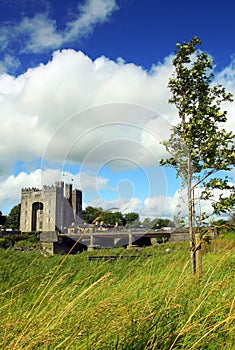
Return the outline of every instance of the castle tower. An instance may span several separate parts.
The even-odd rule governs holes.
[[[64,193],[64,182],[61,181],[52,186],[45,186],[41,189],[35,188],[23,188],[21,191],[21,208],[20,229],[22,232],[43,231],[58,231],[63,232],[66,227],[70,226],[72,222],[76,222],[76,216],[81,217],[82,211],[82,192],[77,190],[72,191],[72,184],[66,184],[65,189],[65,196]],[[80,193],[75,195],[74,193]]]
[[[74,216],[74,222],[77,224],[81,223],[82,219],[82,191],[74,189],[72,193],[72,204]]]

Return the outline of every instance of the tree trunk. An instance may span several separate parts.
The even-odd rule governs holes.
[[[190,154],[188,154],[188,173],[187,171],[188,179],[187,183],[188,197],[188,210],[189,230],[189,235],[190,249],[190,253],[191,267],[192,275],[196,275],[196,264],[195,243],[195,238],[193,221],[194,211],[194,199],[192,185],[192,167]]]
[[[201,246],[201,235],[202,234],[199,233],[195,234],[196,256],[196,262],[197,274],[198,278],[201,278],[202,276],[202,263]]]

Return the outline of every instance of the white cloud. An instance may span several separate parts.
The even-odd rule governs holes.
[[[141,215],[143,210],[143,205],[142,201],[138,198],[134,197],[129,200],[127,198],[121,197],[116,200],[108,201],[101,198],[97,198],[92,201],[88,202],[84,207],[89,206],[87,205],[99,208],[100,207],[106,210],[120,211],[124,214],[132,212],[140,213],[138,214]]]
[[[235,99],[235,56],[233,56],[229,65],[225,67],[224,68],[224,69],[215,76],[215,80],[213,81],[217,84],[221,84],[225,87],[227,92],[231,92],[234,97],[234,101]],[[228,129],[229,130],[235,132],[235,127],[234,116],[233,118],[235,111],[235,101],[232,102],[234,103],[223,103],[222,107],[227,111],[227,117],[228,119],[226,125]]]
[[[144,203],[145,209],[142,216],[147,217],[153,218],[162,217],[169,217],[172,221],[174,217],[179,211],[180,210],[182,215],[186,214],[185,213],[185,207],[184,202],[181,191],[177,190],[173,196],[172,197],[166,196],[161,196],[149,197],[145,199]]]
[[[93,31],[96,25],[101,24],[107,21],[112,13],[118,9],[118,7],[115,0],[86,0],[83,5],[79,5],[78,8],[77,13],[74,14],[75,20],[66,23],[64,31],[58,30],[56,21],[50,18],[47,12],[45,13],[38,13],[31,17],[23,17],[21,21],[14,26],[7,25],[4,27],[0,28],[1,46],[2,50],[6,50],[12,43],[17,41],[17,46],[19,46],[21,52],[32,53],[39,53],[59,48],[64,44],[74,41],[87,36]]]
[[[84,172],[81,172],[74,175],[68,173],[67,175],[70,182],[72,181],[75,187],[82,190],[84,193],[84,195],[87,190],[91,191],[89,190],[95,191],[96,194],[98,191],[108,187],[108,183],[110,179],[99,176],[94,176]],[[46,184],[46,181],[43,182]],[[67,177],[63,178],[66,179],[66,178]]]
[[[107,21],[110,16],[114,11],[118,9],[118,7],[115,0],[89,0],[78,7],[80,11],[80,16],[76,20],[71,22],[67,24],[67,27],[65,35],[65,41],[69,41],[73,40],[78,37],[83,37],[89,34],[93,29],[96,24],[103,23]]]
[[[8,54],[6,54],[0,62],[0,74],[4,73],[5,72],[10,70],[11,71],[15,71],[21,65],[20,60],[16,57],[12,56]]]
[[[130,158],[137,162],[149,162],[148,158],[156,159],[162,154],[163,150],[159,145],[158,136],[163,137],[161,125],[165,123],[168,131],[171,124],[160,116],[160,114],[168,115],[171,121],[175,116],[173,109],[169,108],[167,100],[162,100],[161,96],[167,94],[167,80],[173,70],[168,59],[156,72],[151,74],[133,64],[112,61],[107,58],[101,57],[93,61],[81,52],[77,52],[73,50],[62,50],[54,53],[52,61],[29,70],[17,78],[4,74],[0,76],[1,126],[0,153],[2,163],[1,174],[9,174],[15,162],[21,160],[29,161],[44,155],[52,160],[59,161],[71,160],[79,162],[84,162],[93,154],[97,156],[97,146],[103,146],[109,141],[107,157],[127,155],[128,149]],[[131,143],[136,145],[139,149],[139,156],[133,156],[137,154],[133,146],[131,154]],[[165,75],[163,80],[163,69]]]
[[[56,22],[48,18],[46,14],[36,14],[34,17],[30,18],[27,17],[23,18],[21,22],[15,29],[16,36],[20,37],[24,36],[28,39],[22,42],[21,48],[21,52],[25,52],[38,53],[52,49],[58,48],[62,45],[64,40],[63,35],[57,32]]]
[[[1,28],[0,26],[0,45],[1,51],[5,51],[8,46],[11,35],[11,33],[7,27],[6,26],[2,26]]]

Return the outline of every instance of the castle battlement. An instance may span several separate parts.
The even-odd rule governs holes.
[[[53,190],[54,191],[56,187],[54,185],[48,186],[50,185],[44,185],[43,187],[43,191],[52,191]]]
[[[32,187],[30,187],[26,188],[22,188],[21,192],[24,193],[30,193],[42,191],[38,188],[34,187],[30,188]]]

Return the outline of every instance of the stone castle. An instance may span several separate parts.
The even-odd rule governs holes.
[[[76,189],[72,190],[72,184],[64,184],[63,180],[55,183],[55,185],[49,186],[44,185],[42,189],[34,188],[23,188],[21,191],[21,207],[20,228],[21,232],[44,231],[51,231],[66,232],[68,227],[74,223],[77,224],[81,223],[82,219],[82,191]]]

